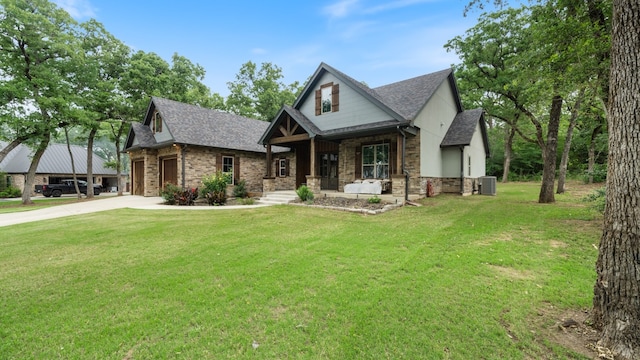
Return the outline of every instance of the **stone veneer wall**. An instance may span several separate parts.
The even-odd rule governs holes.
[[[355,178],[356,149],[365,144],[370,144],[385,141],[396,143],[398,140],[398,134],[394,133],[343,140],[339,146],[339,191],[344,191],[344,185],[353,182]],[[420,169],[420,139],[419,135],[414,136],[408,135],[406,140],[405,151],[405,169],[409,175],[409,194],[419,194],[421,190]]]
[[[296,186],[296,154],[292,152],[288,152],[286,153],[280,153],[272,155],[273,160],[271,166],[272,166],[271,173],[274,178],[274,191],[289,190],[295,190]],[[278,176],[277,160],[284,158],[289,159],[289,176],[283,177]],[[266,170],[263,174],[263,177],[266,173]]]
[[[207,175],[214,174],[217,170],[216,159],[219,154],[232,155],[239,159],[239,179],[245,181],[247,190],[250,195],[262,195],[263,179],[266,173],[266,163],[265,154],[242,151],[213,148],[197,146],[188,146],[185,155],[184,183],[186,188],[200,188],[202,184],[202,178]],[[160,176],[159,172],[161,159],[173,157],[177,159],[177,176],[178,186],[182,186],[183,182],[182,164],[183,158],[180,146],[171,146],[155,150],[147,149],[130,153],[131,163],[144,159],[145,169],[145,187],[144,196],[158,196],[160,192],[159,186]],[[276,189],[293,189],[295,185],[295,154],[291,153],[275,154],[274,158],[280,158],[285,157],[289,159],[290,172],[291,176],[275,179]],[[234,186],[227,187],[227,194],[232,195]]]

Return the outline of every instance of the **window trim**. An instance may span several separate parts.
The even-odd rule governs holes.
[[[222,163],[221,164],[221,172],[224,174],[230,173],[231,175],[230,181],[227,183],[230,185],[235,185],[235,156],[227,155],[222,155],[221,158]],[[231,162],[231,171],[225,171],[225,160],[230,158]]]
[[[285,158],[280,158],[277,163],[278,169],[278,177],[287,177],[288,175],[288,160]]]
[[[361,146],[361,177],[365,180],[365,166],[369,167],[373,165],[373,174],[374,176],[369,179],[389,179],[391,170],[391,144],[386,142],[385,143],[369,144]],[[380,146],[386,147],[387,159],[387,163],[377,163],[377,147]],[[365,148],[369,147],[373,148],[373,163],[366,163],[364,158],[365,154]],[[386,177],[382,178],[377,177],[378,172],[379,172],[378,168],[386,165],[387,169]]]
[[[163,126],[162,125],[163,121],[162,117],[159,113],[158,111],[155,111],[152,118],[153,129],[153,133],[161,133],[162,131]]]

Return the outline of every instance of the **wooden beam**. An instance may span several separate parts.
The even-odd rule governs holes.
[[[316,175],[316,152],[315,141],[315,137],[310,139],[310,175],[313,177],[317,176]]]
[[[272,176],[272,163],[271,165],[272,159],[272,151],[271,144],[267,144],[266,147],[267,154],[266,159],[266,170],[267,168],[266,176],[267,178],[271,178]]]
[[[294,142],[298,141],[309,140],[309,135],[305,133],[306,134],[301,134],[289,136],[273,138],[269,140],[269,144],[280,144],[290,142]]]
[[[402,174],[402,159],[403,153],[402,155],[403,147],[403,136],[399,133],[397,134],[396,149],[396,168],[394,172],[394,174]]]

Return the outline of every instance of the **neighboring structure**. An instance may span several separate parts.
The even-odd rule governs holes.
[[[477,179],[485,174],[485,159],[490,155],[482,109],[463,111],[452,69],[448,69],[373,89],[322,62],[292,106],[283,106],[261,138],[259,142],[267,147],[265,190],[293,189],[304,183],[316,194],[324,190],[355,192],[368,187],[357,185],[375,179],[383,190],[407,199],[409,194],[421,196],[443,193],[472,194],[476,189]],[[295,177],[295,184],[280,183],[272,170],[273,157],[271,148],[276,145],[290,147],[295,153],[296,159],[291,168],[291,175]]]
[[[266,147],[258,144],[258,140],[270,123],[240,116],[217,110],[203,108],[157,97],[152,97],[143,122],[133,124],[125,144],[125,151],[129,154],[131,163],[132,195],[158,196],[165,185],[169,183],[185,188],[199,188],[202,184],[202,178],[219,170],[233,174],[232,186],[227,187],[230,193],[238,181],[245,180],[247,192],[258,194],[262,192],[263,180],[265,168]],[[270,147],[271,151],[282,157],[284,165],[295,155],[282,147]],[[287,168],[280,173],[283,187],[291,188],[295,186],[294,178],[288,176]]]
[[[34,185],[55,184],[60,183],[61,180],[73,178],[73,172],[71,164],[71,158],[66,144],[50,144],[40,159],[36,173]],[[18,188],[23,192],[26,178],[31,162],[33,150],[22,144],[10,152],[0,164],[0,171],[8,175],[9,184]],[[116,170],[104,166],[105,161],[94,153],[92,162],[93,184],[102,184],[104,191],[117,191],[118,182]],[[75,167],[75,172],[78,179],[87,181],[87,148],[76,145],[70,145]],[[0,141],[0,148],[4,148],[7,144]]]

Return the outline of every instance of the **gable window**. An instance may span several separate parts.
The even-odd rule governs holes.
[[[331,82],[320,86],[320,89],[316,90],[315,99],[315,111],[316,115],[320,115],[328,113],[337,112],[339,109],[339,84],[334,84]]]
[[[374,145],[367,145],[362,147],[362,178],[368,178],[385,179],[389,178],[389,144],[378,144]]]
[[[156,111],[153,116],[152,122],[153,126],[153,132],[156,133],[162,132],[162,118],[160,114]]]
[[[228,184],[229,184],[233,185],[234,183],[235,176],[234,171],[234,157],[232,156],[222,156],[222,172],[225,174],[229,174],[230,176],[228,179]]]
[[[331,112],[332,99],[332,95],[331,93],[332,87],[325,87],[321,89],[321,113],[327,113]]]

